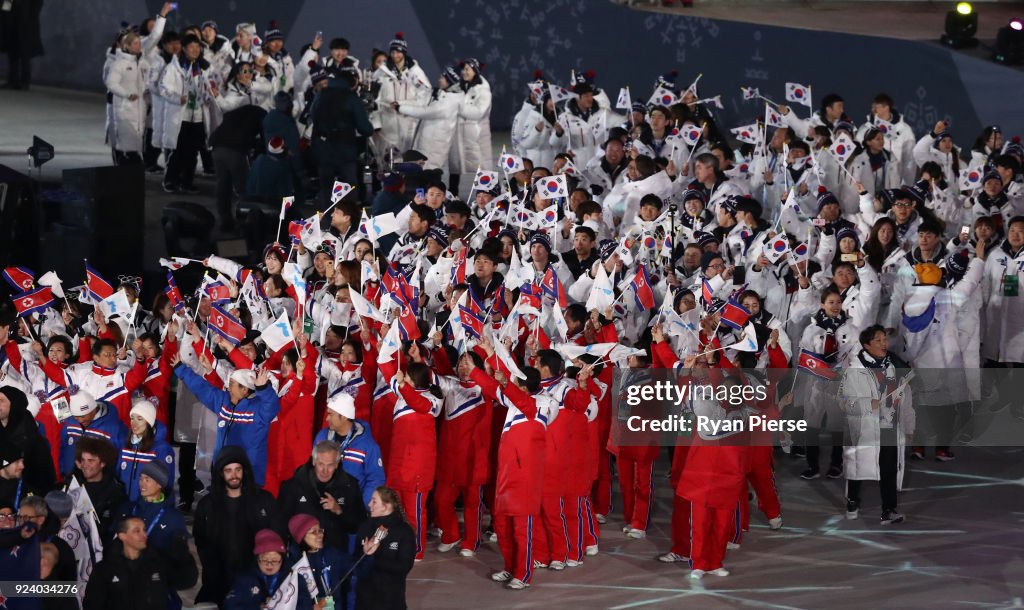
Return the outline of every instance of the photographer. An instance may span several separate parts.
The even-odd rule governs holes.
[[[354,72],[350,69],[331,69],[328,85],[318,93],[311,110],[313,121],[312,148],[320,181],[320,197],[325,207],[333,183],[336,178],[352,185],[356,184],[358,177],[358,162],[359,154],[356,142],[356,133],[369,137],[374,131],[362,102],[355,92],[356,81]]]

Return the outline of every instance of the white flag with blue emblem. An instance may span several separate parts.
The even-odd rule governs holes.
[[[294,342],[294,337],[288,317],[287,311],[282,311],[281,316],[261,331],[260,336],[263,341],[271,351],[276,353]]]

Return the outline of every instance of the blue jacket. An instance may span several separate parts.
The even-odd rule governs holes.
[[[261,610],[263,606],[281,586],[287,579],[291,564],[286,558],[280,571],[272,577],[262,574],[257,565],[241,573],[237,576],[222,606],[224,610]],[[296,608],[311,608],[313,603],[310,597],[307,587],[300,582],[297,587],[297,597]]]
[[[299,143],[300,135],[295,121],[293,117],[274,109],[267,113],[262,122],[262,126],[264,142],[268,142],[275,136],[281,136],[285,143],[286,149],[290,154],[292,158],[296,158],[300,154],[299,147]]]
[[[345,599],[348,586],[338,584],[343,576],[352,568],[354,562],[352,556],[348,553],[332,547],[326,547],[317,553],[306,553],[317,589],[317,599],[323,599],[332,591],[336,610],[342,610],[346,608]],[[301,559],[303,554],[298,545],[291,543],[289,547],[287,563],[293,565]]]
[[[74,469],[75,447],[82,435],[97,438],[109,441],[116,451],[125,446],[128,433],[126,427],[121,421],[116,410],[107,403],[100,402],[97,408],[97,415],[89,425],[83,427],[74,417],[66,419],[61,430],[61,445],[59,457],[59,464],[60,472],[66,475]]]
[[[140,451],[138,445],[123,446],[120,451],[118,470],[118,474],[125,488],[129,501],[134,502],[139,499],[139,488],[138,483],[139,475],[144,464],[154,460],[165,462],[171,474],[175,473],[173,448],[166,440],[166,431],[162,423],[157,420],[154,432],[155,434],[152,446],[149,451]],[[173,498],[173,475],[172,484],[165,490],[168,496]],[[129,431],[129,442],[131,435]]]
[[[218,429],[214,455],[214,460],[224,446],[235,445],[243,448],[253,467],[254,479],[259,486],[264,486],[267,461],[267,442],[269,427],[280,410],[280,404],[277,396],[270,384],[257,388],[256,392],[235,405],[231,405],[229,392],[214,387],[186,366],[180,365],[174,369],[176,374],[207,408],[218,416]]]
[[[369,427],[366,423],[360,420],[353,420],[353,428],[347,438],[342,438],[329,428],[322,429],[317,435],[314,444],[323,440],[330,440],[339,444],[342,450],[342,462],[343,470],[358,480],[364,501],[368,505],[375,489],[380,486],[385,485],[386,478],[379,447],[371,435]]]
[[[185,520],[182,514],[176,507],[173,499],[166,494],[162,502],[151,502],[141,499],[130,503],[130,507],[123,511],[124,516],[141,517],[147,526],[147,546],[166,553],[173,549],[174,539],[179,538],[186,541],[189,536]]]

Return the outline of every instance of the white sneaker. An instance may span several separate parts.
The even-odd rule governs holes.
[[[507,571],[502,571],[491,574],[491,580],[498,582],[506,582],[512,580],[512,574]]]
[[[572,560],[570,559],[565,562],[567,568],[568,567],[577,567],[583,565],[583,561]]]
[[[741,545],[736,543],[731,542],[727,542],[727,549],[730,550],[737,550],[741,548]]]
[[[538,569],[549,568],[548,564],[543,563],[537,560],[534,560],[532,565],[533,569]]]
[[[622,528],[622,532],[625,534],[628,534],[632,529],[632,527],[631,526],[627,524]]]
[[[598,554],[599,550],[598,543],[593,545],[586,546],[585,553],[586,556],[594,556]]]
[[[684,562],[689,561],[689,558],[675,553],[674,552],[670,552],[665,554],[658,557],[658,560],[665,563],[671,563]]]
[[[530,584],[524,582],[518,579],[513,578],[512,580],[508,582],[505,586],[507,589],[518,590],[529,588]]]
[[[702,579],[705,574],[704,570],[697,569],[693,569],[689,575],[689,579],[698,580]]]
[[[476,552],[470,549],[462,549],[459,551],[459,555],[463,557],[474,557],[476,554]]]
[[[489,542],[497,542],[498,538],[496,534],[492,532],[489,536],[488,539]]]
[[[454,549],[459,546],[459,544],[463,541],[460,539],[456,541],[451,543],[445,543],[439,544],[438,549],[437,547],[438,552],[445,553],[450,551]]]
[[[566,563],[561,561],[553,561],[549,564],[548,568],[552,570],[559,571],[564,570],[566,566]]]
[[[595,518],[598,523],[600,524],[604,524],[607,522],[607,518],[605,515],[601,514],[595,514]]]
[[[729,576],[730,572],[724,568],[720,568],[707,572],[710,574],[721,577]]]
[[[435,527],[427,530],[427,536],[437,538],[442,536],[443,530],[440,528]]]
[[[769,520],[769,525],[771,530],[780,530],[783,526],[783,522],[781,516],[777,517]]]
[[[627,534],[628,537],[634,539],[644,539],[646,536],[646,530],[633,529],[631,528]]]

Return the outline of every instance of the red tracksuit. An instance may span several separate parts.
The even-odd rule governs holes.
[[[426,511],[426,500],[435,483],[437,455],[436,420],[442,409],[442,400],[426,390],[415,388],[406,382],[400,385],[393,379],[399,367],[394,359],[380,365],[380,370],[396,397],[391,438],[391,452],[387,469],[387,483],[397,491],[417,536],[416,559],[422,559],[426,545],[427,516]]]
[[[310,433],[313,428],[313,402],[317,381],[315,366],[317,355],[315,350],[310,349],[307,353],[306,363],[303,378],[298,378],[295,373],[279,378],[279,393],[281,409],[275,421],[271,425],[268,433],[267,450],[267,468],[264,488],[276,497],[281,483],[294,475],[296,469],[308,461],[312,451],[312,439]]]
[[[541,508],[539,489],[543,485],[545,466],[546,425],[557,415],[553,401],[543,396],[532,397],[511,383],[499,390],[498,384],[482,370],[474,369],[472,379],[480,386],[487,397],[508,410],[498,447],[496,498],[493,520],[505,569],[515,578],[527,583],[532,579],[534,556],[533,552],[534,530]]]
[[[781,516],[781,508],[774,477],[774,444],[776,433],[759,432],[751,435],[750,458],[750,469],[747,474],[747,482],[756,494],[759,509],[769,520]],[[736,544],[741,544],[743,532],[749,531],[750,513],[749,501],[742,497],[738,509],[738,518],[733,521],[738,524],[729,540]],[[770,393],[766,400],[757,402],[762,413],[771,420],[777,420],[780,414]],[[785,373],[784,369],[768,369],[781,373]]]
[[[461,537],[461,548],[476,551],[480,545],[483,487],[490,475],[490,441],[491,409],[479,385],[473,382],[463,382],[453,377],[448,376],[437,379],[444,395],[444,417],[440,426],[437,477],[434,496],[437,513],[437,522],[443,531],[441,542],[449,545],[460,540],[458,521],[455,509],[456,500],[461,495],[463,500],[465,534]],[[452,370],[444,350],[435,350],[435,369],[443,374]]]
[[[577,550],[581,543],[581,514],[576,505],[577,494],[573,493],[580,487],[578,480],[582,475],[582,469],[577,464],[583,460],[581,448],[587,435],[585,411],[591,398],[588,392],[575,387],[562,376],[542,381],[542,393],[556,402],[558,407],[558,415],[548,427],[545,454],[546,469],[542,491],[541,515],[545,535],[538,539],[536,558],[542,563],[549,564],[553,561],[565,562],[576,555],[570,556],[570,550]]]
[[[621,431],[621,427],[616,427],[611,433],[608,443],[608,450],[616,456],[618,468],[620,487],[623,499],[623,517],[626,525],[637,530],[646,531],[653,506],[653,491],[654,465],[660,450],[657,433],[630,433],[631,444],[640,442],[643,437],[645,445],[623,446],[619,443],[618,435]],[[635,413],[650,419],[657,416],[657,412],[641,413],[643,405],[634,409]]]
[[[178,343],[176,338],[168,334],[159,358],[153,359],[147,359],[144,363],[146,370],[146,376],[142,387],[142,391],[145,397],[156,400],[157,420],[163,423],[169,434],[169,401],[173,372],[170,362],[178,352]],[[171,442],[170,438],[164,440]]]

